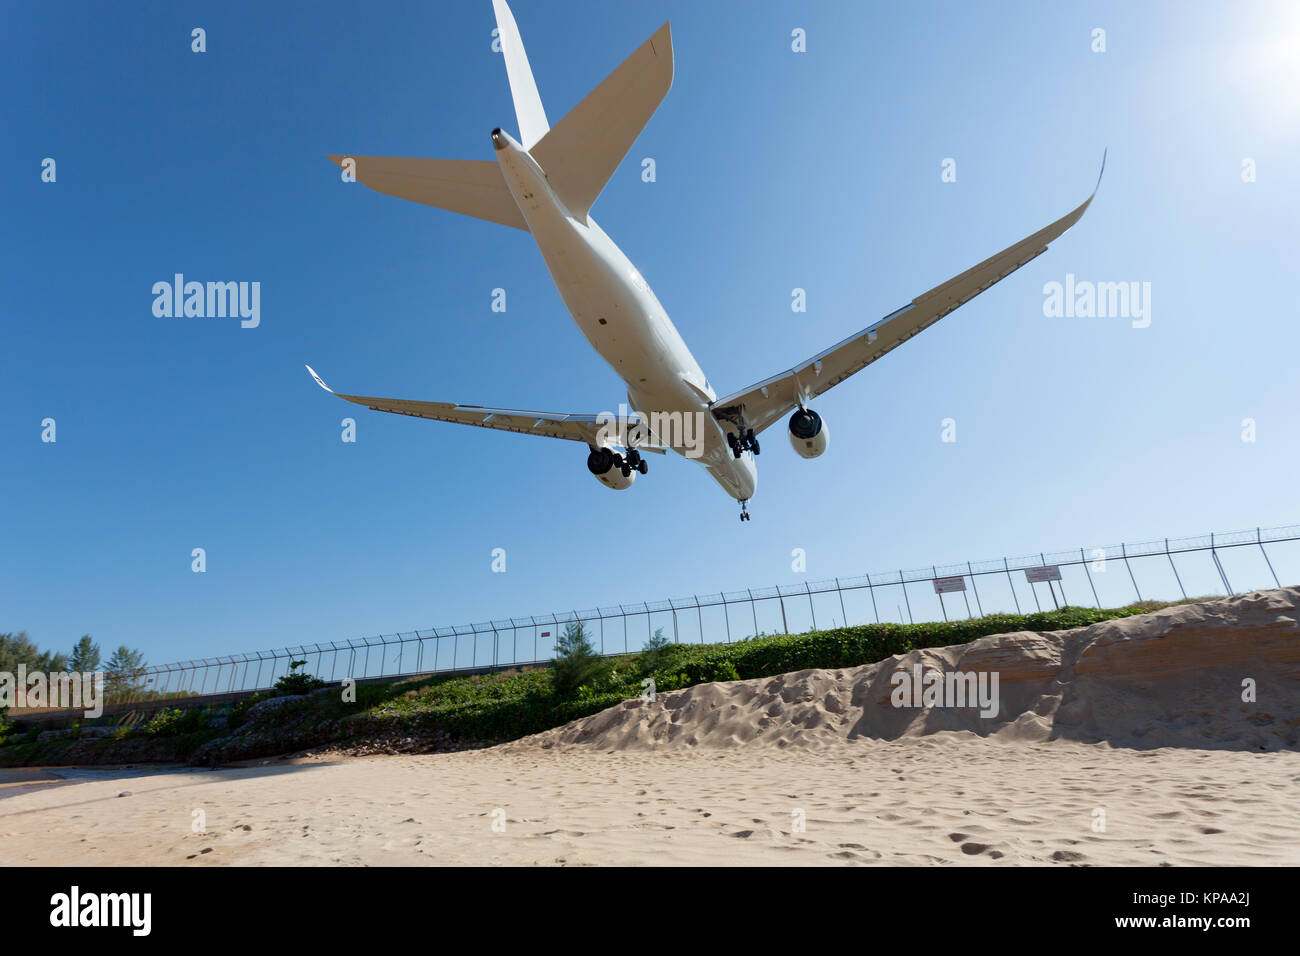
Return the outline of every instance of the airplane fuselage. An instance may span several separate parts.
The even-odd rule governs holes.
[[[695,441],[692,455],[732,497],[744,502],[753,496],[757,481],[755,457],[747,450],[737,460],[727,442],[726,430],[709,409],[716,397],[709,382],[655,295],[630,260],[589,216],[583,221],[574,217],[552,191],[540,166],[515,140],[498,130],[492,134],[497,160],[507,184],[535,240],[560,295],[582,334],[626,384],[630,404],[639,413],[689,416],[702,430],[702,441]],[[688,454],[679,437],[670,442],[675,452]]]

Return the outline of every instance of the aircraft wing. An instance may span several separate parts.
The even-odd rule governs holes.
[[[1092,195],[1070,213],[1008,248],[925,293],[874,324],[792,368],[711,404],[715,417],[761,432],[799,405],[810,401],[875,361],[1046,251],[1048,246],[1081,218],[1097,192],[1095,188]]]
[[[612,444],[618,447],[627,447],[622,441],[602,441],[601,431],[609,420],[600,416],[498,409],[469,405],[347,395],[333,392],[311,367],[306,368],[321,388],[344,400],[376,410],[446,422],[489,428],[525,434],[583,442],[593,447]],[[638,441],[636,447],[638,451],[665,454],[666,448],[655,440]],[[613,423],[609,428],[613,435],[617,435]]]

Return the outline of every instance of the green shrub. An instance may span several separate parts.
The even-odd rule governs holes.
[[[273,686],[274,691],[279,695],[288,696],[306,694],[326,686],[326,682],[299,669],[307,664],[306,660],[291,661],[288,673],[279,678]]]
[[[206,708],[165,708],[158,711],[142,726],[141,731],[148,736],[171,736],[180,734],[191,733],[202,728],[206,722]]]
[[[258,692],[247,698],[234,702],[229,709],[227,725],[231,730],[241,726],[247,721],[247,712],[253,705],[274,695],[262,692]]]

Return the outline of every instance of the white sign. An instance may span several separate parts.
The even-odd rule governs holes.
[[[964,592],[966,589],[964,576],[953,576],[932,579],[935,593],[939,594],[951,592]]]
[[[1029,583],[1039,583],[1055,581],[1061,581],[1062,578],[1059,566],[1045,566],[1039,567],[1029,568],[1025,570],[1026,578]]]

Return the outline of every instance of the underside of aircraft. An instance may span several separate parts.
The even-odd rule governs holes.
[[[336,393],[308,366],[317,384],[340,398],[378,411],[586,443],[588,470],[607,487],[624,490],[649,469],[643,454],[673,451],[700,462],[724,490],[741,503],[741,520],[748,520],[747,504],[756,489],[760,434],[786,416],[789,442],[802,458],[817,458],[828,449],[828,425],[809,403],[1037,257],[1083,216],[1096,192],[1063,217],[921,295],[867,327],[783,371],[719,398],[648,285],[630,262],[589,215],[593,204],[670,88],[674,74],[670,25],[660,28],[554,126],[549,126],[515,20],[504,0],[492,0],[520,133],[518,141],[499,128],[490,133],[496,160],[460,160],[337,155],[328,157],[374,191],[531,232],[573,319],[594,348],[627,383],[631,428],[611,415],[541,412]]]

